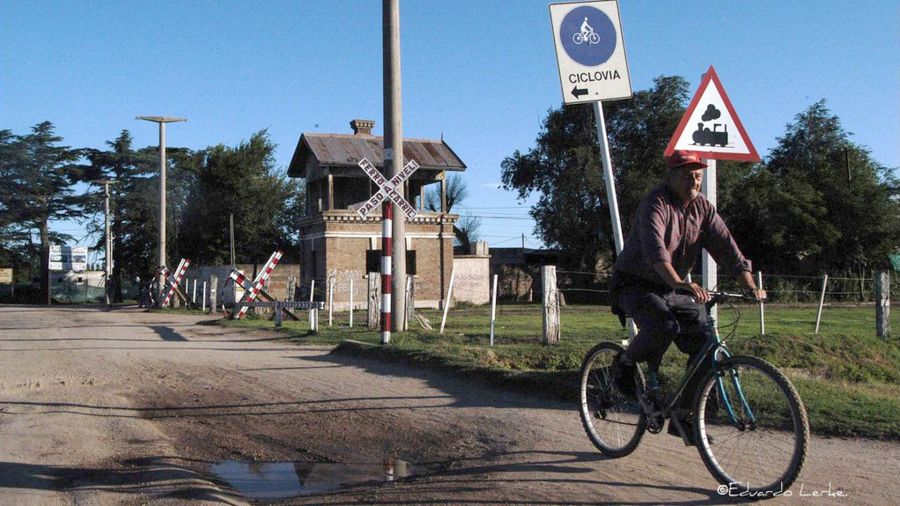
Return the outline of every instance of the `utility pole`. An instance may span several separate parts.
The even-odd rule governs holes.
[[[235,253],[234,232],[234,228],[233,213],[229,213],[230,237],[230,249],[231,265],[232,269],[235,269]]]
[[[384,168],[388,178],[392,178],[399,173],[404,163],[403,156],[401,86],[399,12],[399,0],[383,0],[383,92],[385,125],[384,144]],[[404,331],[406,323],[402,317],[405,313],[406,273],[406,250],[404,213],[393,203],[393,214],[397,218],[392,220],[392,308],[394,327],[397,331]],[[403,195],[403,185],[398,191]]]
[[[109,200],[110,196],[109,189],[109,184],[113,182],[109,180],[98,181],[104,185],[104,196],[105,240],[105,301],[107,306],[111,306],[111,299],[110,292],[112,287],[111,283],[112,269],[113,242],[111,237],[109,213],[110,213]]]
[[[159,123],[159,168],[160,172],[159,181],[160,209],[159,214],[159,254],[158,259],[159,267],[166,266],[166,146],[165,127],[166,123],[175,122],[186,122],[186,118],[157,116],[137,116],[136,119]],[[159,280],[159,300],[162,300],[162,295],[165,285],[165,277],[160,273]]]

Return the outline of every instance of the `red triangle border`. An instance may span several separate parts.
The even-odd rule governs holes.
[[[689,120],[697,106],[703,93],[711,83],[715,85],[729,113],[734,120],[735,126],[747,146],[749,153],[726,153],[697,150],[684,150],[697,153],[706,159],[718,159],[757,162],[761,160],[757,152],[734,109],[732,104],[713,67],[710,66],[687,109],[668,144],[663,155],[668,158],[674,151],[675,145],[682,134]]]

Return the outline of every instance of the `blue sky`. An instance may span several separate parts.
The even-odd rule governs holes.
[[[355,118],[376,119],[376,134],[383,133],[381,25],[381,1],[123,1],[59,2],[0,0],[0,127],[22,133],[43,120],[51,120],[68,146],[101,147],[123,129],[130,129],[138,147],[157,144],[156,126],[133,119],[137,115],[186,116],[188,122],[168,127],[168,143],[197,149],[220,143],[234,145],[265,127],[278,145],[277,165],[287,166],[301,132],[350,132],[348,122]],[[823,97],[858,143],[870,147],[876,160],[890,167],[900,167],[900,7],[893,1],[656,1],[620,0],[620,11],[634,90],[647,89],[657,75],[682,75],[696,88],[702,72],[713,64],[757,150],[765,157],[794,115]],[[517,203],[514,194],[497,189],[503,158],[532,147],[547,111],[562,104],[547,1],[455,0],[400,0],[404,137],[444,138],[469,166],[466,176],[472,194],[460,211],[484,216],[480,234],[494,246],[517,246],[524,232],[529,246],[540,246],[525,206]],[[79,226],[60,222],[57,229],[78,233]]]

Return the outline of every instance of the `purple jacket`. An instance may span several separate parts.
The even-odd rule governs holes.
[[[743,256],[724,222],[704,195],[700,194],[684,207],[677,198],[664,184],[655,188],[643,198],[622,251],[614,265],[614,271],[641,278],[656,284],[666,285],[653,268],[653,264],[662,261],[670,262],[678,274],[683,278],[690,272],[704,247],[723,270],[737,276],[742,271],[752,271],[752,263]]]

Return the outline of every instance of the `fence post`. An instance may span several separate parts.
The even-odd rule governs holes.
[[[490,334],[490,346],[492,347],[494,344],[495,327],[496,311],[497,287],[498,283],[498,275],[494,274],[493,278],[493,282],[491,302],[491,311]]]
[[[828,278],[826,273],[823,278],[822,286],[819,304],[817,313],[815,329],[815,334],[818,335],[819,331],[821,316],[822,314]]]
[[[283,305],[276,302],[274,305],[275,317],[275,327],[282,327],[283,317],[282,313],[283,311]]]
[[[542,288],[543,294],[542,300],[543,314],[543,344],[558,344],[560,337],[559,302],[557,297],[556,276],[556,266],[552,265],[543,265],[541,269]]]
[[[203,282],[202,293],[202,312],[204,313],[206,312],[207,290],[207,282],[205,281]]]
[[[353,302],[354,282],[352,276],[349,280],[349,327],[352,328],[353,326]]]
[[[197,281],[196,277],[193,281],[193,290],[192,301],[195,305],[196,303],[197,285]]]
[[[764,301],[761,299],[759,302],[760,326],[760,334],[765,336],[765,318]],[[757,271],[757,288],[760,290],[764,290],[763,286],[762,275],[761,271]]]
[[[294,301],[295,297],[296,287],[296,276],[288,276],[287,286],[285,300],[290,301]]]
[[[218,279],[217,275],[213,274],[210,277],[210,291],[209,291],[211,314],[216,312],[217,304],[217,297]]]
[[[415,317],[415,311],[414,307],[415,301],[415,284],[413,275],[407,275],[406,292],[405,317],[405,328],[409,329],[409,321]]]
[[[874,276],[875,296],[876,302],[876,333],[877,337],[886,339],[890,338],[890,323],[889,319],[890,303],[890,274],[886,271],[877,271]]]
[[[451,275],[446,297],[443,302],[443,314],[440,329],[440,334],[443,334],[448,313],[448,311],[452,301],[452,291],[455,278],[455,270],[451,270]]]
[[[316,315],[314,316],[314,309],[310,306],[308,318],[309,320],[310,330],[314,332],[317,330],[316,327],[318,316]],[[309,301],[311,304],[314,300],[315,279],[313,278],[311,281],[309,296]]]
[[[328,319],[328,326],[331,327],[333,323],[333,311],[334,297],[335,283],[335,279],[333,276],[329,278],[328,298],[329,302]]]
[[[380,302],[380,274],[377,272],[368,272],[368,279],[367,306],[367,328],[370,330],[375,330],[379,328]]]

